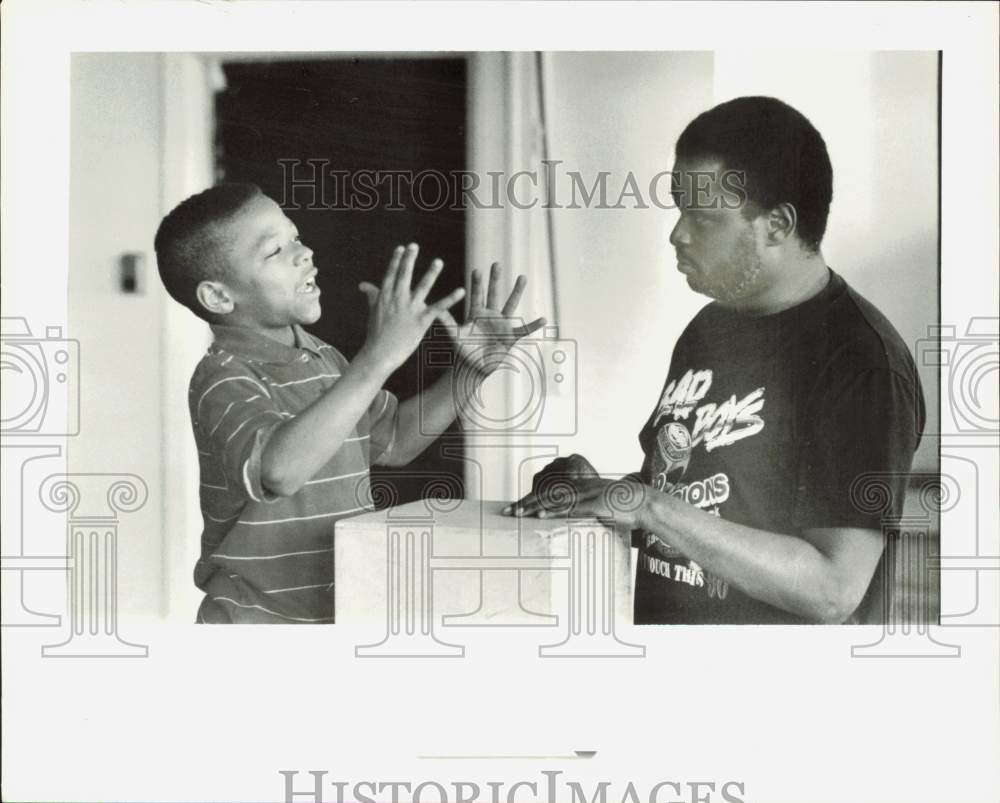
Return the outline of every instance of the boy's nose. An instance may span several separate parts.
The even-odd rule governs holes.
[[[296,263],[302,263],[306,261],[311,261],[314,252],[307,246],[303,244],[300,247],[296,256]]]

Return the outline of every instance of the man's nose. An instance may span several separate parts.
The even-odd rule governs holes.
[[[673,228],[670,234],[669,239],[670,244],[675,248],[691,244],[688,229],[682,215]]]

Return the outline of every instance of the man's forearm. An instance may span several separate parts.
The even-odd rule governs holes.
[[[468,403],[477,385],[473,383],[455,382],[456,369],[449,369],[442,377],[422,392],[399,405],[396,440],[395,445],[386,462],[387,465],[405,465],[420,454],[452,424],[462,408]]]
[[[841,592],[831,560],[812,544],[800,537],[781,534],[740,525],[702,511],[673,496],[647,487],[647,500],[638,517],[638,526],[652,533],[706,570],[735,586],[751,597],[817,622],[834,622],[842,617]]]

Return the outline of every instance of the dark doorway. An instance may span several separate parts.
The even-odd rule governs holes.
[[[461,58],[400,59],[352,58],[303,61],[242,61],[223,64],[228,87],[216,96],[216,152],[217,180],[254,182],[284,207],[313,251],[323,291],[323,318],[309,329],[351,359],[365,341],[367,305],[357,286],[364,279],[379,285],[394,245],[415,241],[422,247],[415,275],[420,276],[434,256],[446,263],[431,299],[436,298],[464,283],[465,213],[454,198],[433,212],[415,201],[411,192],[392,192],[392,175],[401,171],[414,175],[428,170],[452,177],[466,168],[466,61]],[[455,426],[405,469],[373,469],[373,476],[392,477],[400,503],[420,498],[428,473],[449,475],[451,486],[464,489],[461,456],[445,457],[441,450],[446,441],[451,452],[462,447],[461,431]],[[447,370],[439,365],[419,370],[419,350],[391,378],[387,387],[404,401]],[[354,198],[346,187],[363,171],[388,178],[371,193]]]

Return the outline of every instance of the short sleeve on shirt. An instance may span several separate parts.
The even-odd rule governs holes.
[[[919,438],[913,422],[923,417],[923,400],[916,382],[886,367],[867,368],[856,372],[843,365],[841,374],[816,392],[807,407],[798,477],[796,519],[799,527],[853,527],[880,529],[884,518],[901,514],[912,460]]]
[[[200,449],[207,449],[214,465],[220,467],[222,476],[214,481],[224,481],[226,489],[253,501],[272,501],[278,498],[263,487],[261,476],[261,461],[264,448],[270,436],[283,419],[265,384],[239,363],[231,362],[224,370],[195,377],[192,382],[191,411]]]
[[[369,408],[367,413],[370,427],[370,461],[373,463],[389,455],[394,447],[397,435],[398,417],[398,398],[388,390],[382,389],[376,396]]]

